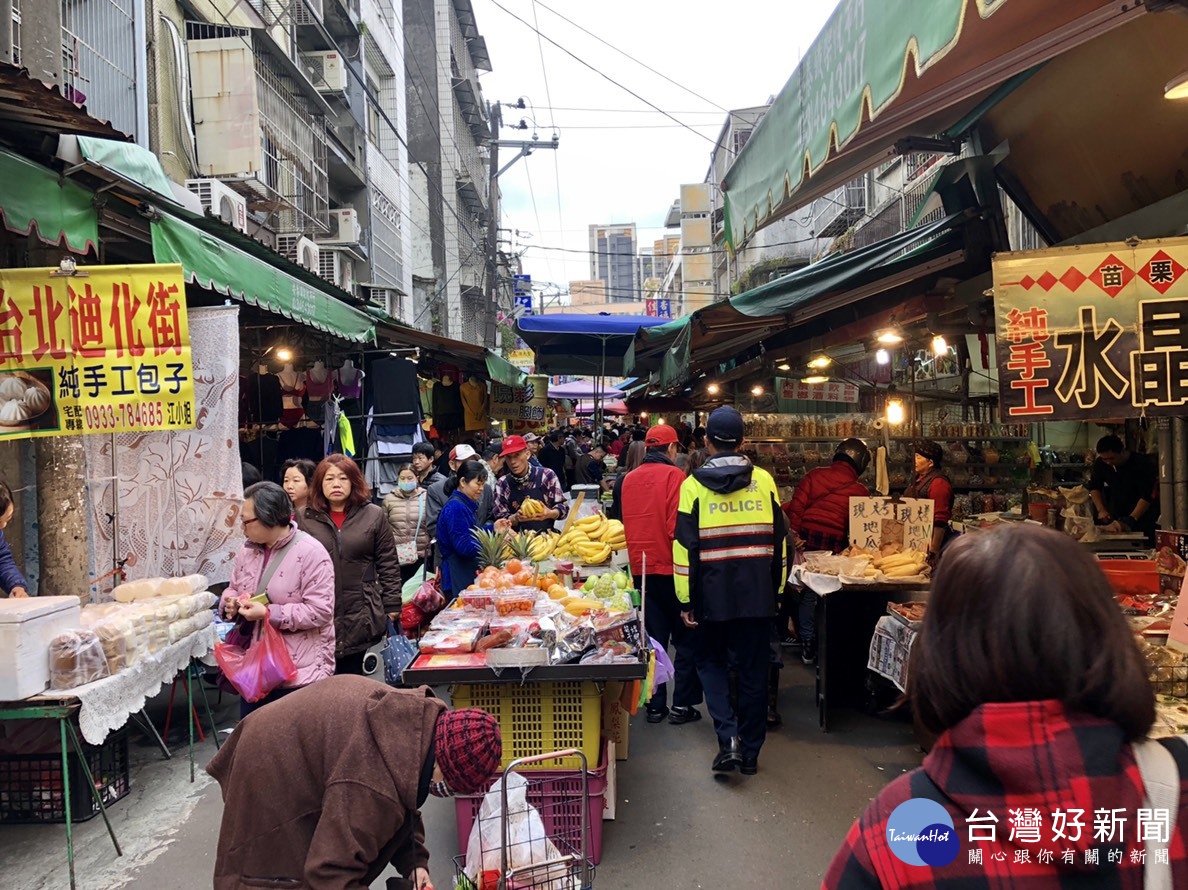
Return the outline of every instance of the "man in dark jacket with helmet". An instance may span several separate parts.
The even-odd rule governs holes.
[[[797,550],[840,552],[848,547],[849,501],[850,497],[868,497],[871,491],[857,480],[870,463],[871,455],[868,446],[858,438],[847,438],[838,444],[830,466],[811,469],[798,484],[791,500],[783,508]],[[815,662],[815,610],[817,595],[806,588],[802,594],[799,610],[798,633],[802,646],[801,659],[807,664]]]

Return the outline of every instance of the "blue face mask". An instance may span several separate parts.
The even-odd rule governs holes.
[[[401,492],[411,493],[417,489],[418,483],[414,480],[408,481],[402,480],[397,483]]]

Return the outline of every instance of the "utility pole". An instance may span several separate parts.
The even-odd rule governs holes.
[[[498,289],[498,231],[499,215],[498,164],[499,132],[502,120],[500,102],[490,103],[490,123],[491,129],[488,208],[487,243],[488,248],[487,295],[487,309],[493,319],[496,318]]]

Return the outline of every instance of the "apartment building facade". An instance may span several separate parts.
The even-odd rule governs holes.
[[[607,302],[639,302],[641,298],[641,286],[637,256],[638,240],[636,223],[610,225],[596,224],[589,226],[590,279],[604,281]]]

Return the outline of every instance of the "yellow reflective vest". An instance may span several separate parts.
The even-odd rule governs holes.
[[[681,486],[673,553],[675,590],[679,602],[691,605],[698,621],[720,621],[776,616],[777,600],[786,579],[787,545],[786,523],[775,482],[766,470],[753,466],[748,458],[734,453],[718,453],[695,471]]]

